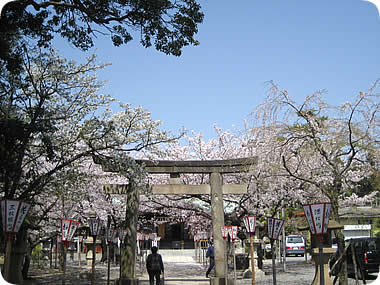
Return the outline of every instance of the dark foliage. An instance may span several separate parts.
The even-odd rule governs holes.
[[[49,46],[54,36],[58,34],[66,39],[75,46],[82,50],[86,50],[94,46],[94,38],[100,34],[109,37],[116,47],[127,43],[133,39],[133,35],[139,35],[142,46],[149,47],[153,45],[159,51],[180,57],[182,48],[188,45],[197,45],[194,35],[198,32],[197,25],[203,21],[203,15],[200,5],[194,0],[87,0],[60,0],[54,1],[34,0],[20,0],[7,3],[3,9],[0,20],[0,59],[5,60],[8,70],[17,70],[20,65],[20,56],[26,43],[32,41],[42,47]]]

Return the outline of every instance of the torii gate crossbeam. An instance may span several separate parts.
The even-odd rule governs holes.
[[[146,172],[152,174],[168,174],[175,177],[182,173],[201,173],[210,175],[210,185],[180,185],[178,179],[171,179],[169,185],[152,185],[152,192],[155,194],[168,194],[172,195],[185,194],[211,194],[212,221],[215,252],[215,265],[216,273],[215,284],[219,284],[226,274],[225,270],[224,243],[221,232],[221,226],[224,226],[224,217],[223,194],[243,194],[247,192],[247,185],[222,185],[222,174],[231,173],[247,172],[252,166],[256,164],[257,158],[252,158],[245,158],[226,160],[198,161],[194,160],[186,161],[174,161],[162,160],[158,161],[140,160],[136,160],[137,163],[143,164]],[[126,236],[125,244],[130,248],[124,252],[121,259],[122,265],[121,275],[119,284],[138,284],[135,280],[135,269],[136,230],[138,203],[138,192],[131,184],[127,192],[127,200],[126,219],[129,223],[130,234]],[[116,165],[112,163],[112,159],[107,159],[96,157],[94,162],[102,165],[103,171],[110,172],[120,172]]]

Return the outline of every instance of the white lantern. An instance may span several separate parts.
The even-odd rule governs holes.
[[[248,233],[253,234],[255,231],[256,217],[254,216],[245,216],[243,219],[247,232],[250,232]]]
[[[280,234],[284,224],[284,220],[273,218],[269,218],[267,219],[268,223],[268,237],[272,240],[278,240],[278,238]]]
[[[311,204],[305,205],[303,206],[305,214],[306,217],[312,234],[316,235],[318,239],[322,242],[323,240],[323,236],[327,231],[329,220],[329,219],[331,212],[331,203],[313,203],[315,204]]]
[[[13,200],[1,200],[1,213],[2,219],[3,231],[7,233],[17,233],[21,227],[22,223],[26,216],[30,207],[30,204],[21,201]]]

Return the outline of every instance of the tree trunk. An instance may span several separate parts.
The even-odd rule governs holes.
[[[59,270],[63,272],[64,270],[65,264],[66,266],[65,261],[65,252],[64,243],[62,242],[60,243],[59,244],[59,253],[60,251],[59,258]]]
[[[126,228],[127,232],[126,236],[124,240],[125,245],[124,250],[121,257],[121,279],[135,279],[136,248],[136,242],[137,222],[139,202],[139,196],[137,187],[135,187],[134,183],[130,182],[131,186],[128,190],[127,194],[126,217]]]
[[[9,276],[8,280],[10,283],[17,284],[22,284],[23,282],[23,276],[22,272],[25,254],[27,250],[27,231],[26,227],[21,227],[21,228],[12,244],[12,250],[11,254]]]

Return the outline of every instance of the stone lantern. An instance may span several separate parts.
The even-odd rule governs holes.
[[[96,246],[97,242],[96,238],[99,234],[99,231],[101,228],[100,220],[99,223],[96,227],[97,233],[97,235],[92,235],[94,228],[95,230],[94,224],[98,224],[92,222],[96,220],[96,212],[91,208],[87,214],[87,215],[89,219],[89,223],[86,225],[90,231],[88,236],[87,237],[84,241],[84,243],[86,247],[86,258],[87,264],[90,263],[92,264],[93,260],[93,252],[95,251],[96,254]]]
[[[329,273],[328,262],[330,258],[336,251],[337,249],[331,248],[332,244],[332,231],[336,230],[340,230],[345,227],[334,220],[329,220],[326,234],[323,235],[323,253],[322,251],[323,256],[322,261],[323,259],[324,273],[324,279],[325,285],[331,285],[333,284],[329,277]],[[319,242],[317,236],[310,232],[311,238],[311,252],[312,258],[315,263],[315,267],[316,267],[314,279],[312,285],[320,284],[319,278],[320,280],[320,265],[318,247]],[[306,231],[310,230],[308,225],[298,227],[298,230],[302,231]]]

